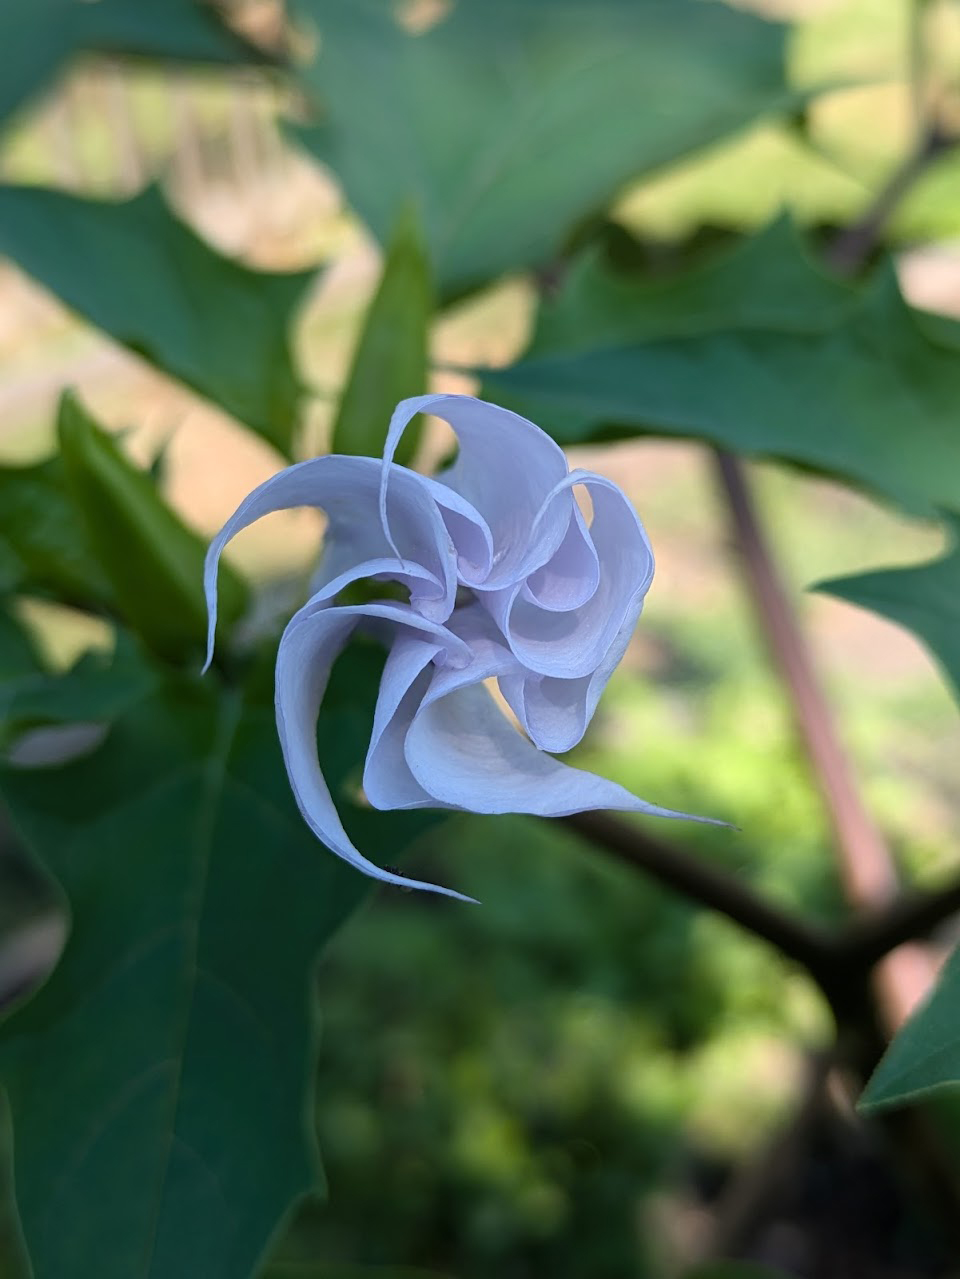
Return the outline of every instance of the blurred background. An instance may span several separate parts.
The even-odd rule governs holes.
[[[482,899],[483,910],[458,910],[418,895],[375,893],[336,938],[318,972],[323,1028],[318,1124],[330,1190],[328,1203],[305,1209],[281,1254],[292,1261],[308,1249],[344,1266],[400,1265],[419,1275],[608,1277],[676,1275],[697,1261],[710,1232],[739,1230],[747,1256],[804,1276],[949,1274],[942,1237],[857,1127],[841,1088],[830,1125],[802,1109],[832,1025],[814,986],[769,949],[538,822],[460,818],[420,852],[432,875]],[[776,899],[829,922],[844,910],[826,822],[737,573],[708,455],[697,445],[643,440],[580,451],[570,459],[615,478],[633,498],[657,550],[658,572],[640,627],[576,760],[650,797],[730,818],[742,828],[732,868]],[[280,117],[296,117],[299,103],[269,70],[185,71],[91,57],[80,60],[0,138],[0,178],[119,198],[157,179],[182,217],[225,253],[262,268],[285,270],[327,263],[296,323],[295,346],[311,392],[300,457],[325,450],[334,403],[380,268],[379,249],[344,204],[334,178],[285,137]],[[757,494],[870,806],[911,882],[935,884],[949,867],[960,802],[960,722],[939,675],[911,637],[863,612],[802,590],[816,579],[933,556],[943,534],[829,483],[757,463]],[[742,6],[792,22],[788,61],[793,85],[836,82],[797,122],[762,123],[626,191],[612,217],[676,266],[708,243],[763,224],[784,207],[814,230],[854,220],[909,146],[916,108],[909,85],[911,5],[904,0],[743,0]],[[160,459],[170,499],[196,528],[211,534],[249,489],[282,463],[268,445],[80,320],[11,264],[0,260],[0,461],[25,463],[50,451],[58,394],[70,385],[144,464]],[[917,304],[960,315],[960,156],[936,165],[899,209],[889,229],[904,290]],[[531,322],[535,285],[517,276],[448,309],[434,328],[432,350],[438,365],[505,364],[522,349]],[[9,849],[0,864],[0,993],[8,992],[56,945],[60,930],[45,889]],[[236,562],[260,580],[297,580],[316,555],[319,522],[301,513],[272,517],[236,540]],[[23,603],[23,614],[57,664],[109,641],[91,619],[38,600]],[[937,74],[960,86],[960,5],[940,4]],[[238,26],[269,47],[284,17],[274,0],[251,0],[234,14]],[[755,1179],[789,1163],[801,1113],[804,1157],[756,1211]],[[476,390],[461,374],[437,373],[436,389]],[[422,3],[410,20],[429,24],[442,7]]]

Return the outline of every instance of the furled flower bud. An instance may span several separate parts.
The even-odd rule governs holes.
[[[604,687],[627,647],[654,572],[653,555],[643,527],[621,489],[597,474],[569,470],[563,452],[542,430],[510,411],[465,395],[430,395],[402,401],[391,420],[383,459],[330,455],[291,466],[252,491],[210,545],[204,575],[209,614],[209,665],[216,620],[216,581],[220,552],[235,534],[268,512],[300,506],[320,507],[328,518],[324,552],[310,598],[289,622],[280,641],[275,673],[278,730],[291,785],[304,818],[326,847],[368,875],[387,882],[459,896],[450,889],[407,879],[373,865],[349,842],[320,770],[315,740],[319,710],[333,662],[357,627],[382,637],[389,646],[363,778],[366,797],[376,809],[439,807],[483,813],[525,813],[551,817],[603,807],[679,818],[687,816],[643,801],[616,784],[563,763],[546,753],[567,751],[582,738]],[[458,437],[459,451],[455,465],[431,480],[391,461],[405,427],[421,411],[446,419]],[[409,589],[409,602],[336,603],[345,586],[361,578],[397,582]],[[483,682],[493,677],[527,734],[523,737],[501,712]],[[590,495],[593,521],[585,519],[573,492],[580,486]]]

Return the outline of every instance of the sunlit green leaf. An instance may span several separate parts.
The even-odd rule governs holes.
[[[202,583],[205,541],[187,527],[161,497],[148,473],[139,469],[126,459],[115,440],[97,426],[73,395],[63,396],[58,424],[61,453],[68,491],[82,519],[93,552],[111,586],[117,611],[152,650],[165,657],[179,659],[197,652],[204,642],[207,612]],[[246,589],[238,575],[228,567],[222,576],[220,591],[226,618],[236,620],[246,603]]]
[[[42,90],[73,54],[88,51],[128,54],[184,61],[224,63],[262,62],[264,56],[225,26],[217,16],[214,6],[201,0],[47,0],[7,0],[0,8],[0,121]]]
[[[420,213],[437,280],[446,296],[506,272],[542,263],[561,248],[573,224],[606,204],[630,178],[656,169],[794,101],[784,81],[784,27],[717,3],[687,0],[460,0],[428,30],[414,34],[398,25],[388,0],[298,0],[299,15],[319,31],[320,57],[305,73],[307,89],[319,102],[322,125],[302,131],[302,139],[340,178],[348,200],[383,242],[389,236],[400,209],[411,200]]]
[[[921,640],[944,671],[956,696],[960,699],[960,543],[960,517],[950,514],[947,521],[953,537],[953,545],[943,557],[929,563],[910,567],[882,570],[821,582],[815,588],[871,610],[907,628]]]
[[[382,453],[391,414],[399,400],[426,392],[428,332],[432,311],[432,294],[428,264],[415,219],[408,215],[402,219],[390,243],[379,286],[366,314],[332,432],[332,452],[378,456]],[[403,437],[395,459],[402,464],[408,463],[416,450],[417,432],[409,431]]]
[[[884,265],[862,290],[824,279],[783,226],[739,247],[729,259],[669,282],[617,281],[595,254],[576,264],[556,301],[545,302],[529,351],[508,369],[484,371],[486,395],[531,417],[564,444],[645,433],[702,438],[735,452],[777,458],[832,475],[894,501],[913,513],[932,514],[941,506],[960,506],[960,435],[955,428],[960,382],[960,350],[956,325],[911,310],[900,295],[891,267]]]
[[[860,1108],[866,1110],[886,1108],[914,1101],[935,1092],[960,1085],[960,951],[955,951],[946,965],[932,994],[913,1014],[887,1049],[859,1102]]]
[[[225,693],[216,682],[171,681],[116,722],[96,754],[57,768],[0,770],[0,790],[19,836],[55,877],[69,905],[70,931],[63,957],[47,984],[0,1031],[0,1079],[10,1099],[15,1135],[16,1194],[36,1279],[184,1279],[186,1275],[249,1279],[283,1213],[321,1178],[308,1102],[316,1047],[310,985],[317,952],[371,883],[319,846],[294,806],[279,750],[268,680],[263,692]],[[362,763],[382,662],[371,650],[351,651],[337,664],[321,720],[321,758],[334,794],[355,834],[367,836],[343,792]],[[362,814],[376,824],[371,852],[391,859],[434,818],[424,814]]]
[[[0,186],[0,254],[5,254],[90,321],[170,375],[216,403],[288,454],[297,426],[301,384],[293,364],[289,340],[291,326],[313,273],[272,274],[254,271],[217,253],[172,213],[155,187],[123,202],[90,200],[47,189]]]

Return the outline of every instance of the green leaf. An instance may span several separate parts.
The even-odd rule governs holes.
[[[916,635],[943,669],[956,697],[960,700],[960,515],[945,513],[954,544],[944,556],[929,563],[910,567],[882,570],[817,583],[813,589],[833,595],[873,611],[905,627]]]
[[[117,610],[152,650],[165,658],[180,661],[203,646],[207,614],[202,582],[205,541],[186,527],[159,495],[148,473],[133,466],[122,454],[114,439],[95,424],[74,396],[66,394],[61,401],[58,429],[67,485],[77,510],[81,513],[94,554],[111,585]],[[229,569],[221,579],[221,597],[225,618],[235,620],[246,604],[246,588],[237,574]]]
[[[5,608],[0,605],[0,740],[3,735],[5,725],[10,721],[11,705],[24,688],[36,679],[44,677],[43,666],[39,653],[30,635],[17,619]]]
[[[355,1266],[292,1261],[277,1263],[268,1267],[258,1279],[448,1279],[448,1277],[434,1271],[386,1266]]]
[[[155,674],[135,645],[120,632],[114,653],[90,652],[82,655],[68,671],[55,675],[45,672],[36,661],[30,669],[11,682],[5,698],[2,661],[3,629],[0,613],[0,743],[4,734],[11,736],[33,727],[84,722],[111,722],[145,699],[156,688]]]
[[[940,507],[960,507],[960,434],[954,429],[960,384],[960,349],[955,326],[934,321],[906,306],[890,266],[883,266],[862,291],[822,277],[782,225],[738,247],[728,259],[661,285],[615,279],[594,254],[578,262],[556,301],[544,304],[529,351],[507,370],[484,370],[484,394],[531,417],[563,444],[645,433],[701,438],[734,452],[771,457],[823,472],[892,500],[911,512],[930,516]]]
[[[960,1084],[960,951],[955,951],[948,961],[931,995],[912,1015],[891,1043],[872,1076],[857,1107],[865,1112],[904,1104]]]
[[[658,168],[797,101],[784,83],[784,27],[716,3],[686,0],[462,0],[427,31],[415,35],[398,25],[388,0],[298,0],[299,16],[319,30],[321,56],[304,72],[307,89],[320,103],[324,125],[298,130],[301,140],[340,178],[348,200],[382,242],[389,235],[400,209],[412,201],[422,219],[436,278],[447,298],[506,272],[540,264],[559,252],[573,224],[606,205],[630,179]]]
[[[254,271],[217,253],[171,212],[159,191],[151,187],[127,202],[97,201],[47,189],[0,186],[0,253],[5,254],[99,328],[229,412],[289,456],[295,432],[302,387],[292,361],[288,331],[314,273],[273,274]]]
[[[371,884],[322,847],[310,833],[294,804],[283,767],[269,692],[225,693],[215,681],[168,680],[159,691],[116,722],[98,753],[57,768],[0,771],[0,789],[19,837],[57,879],[70,909],[70,934],[59,966],[33,999],[16,1010],[0,1032],[0,1074],[14,1117],[17,1204],[37,1279],[183,1279],[187,1275],[248,1279],[292,1200],[318,1185],[320,1173],[309,1101],[317,1048],[310,986],[317,952]],[[383,658],[362,649],[348,651],[336,666],[320,720],[321,762],[349,826],[353,819],[344,792],[362,762]],[[392,858],[433,819],[431,814],[369,814],[376,822],[375,854]]]
[[[389,247],[379,286],[366,315],[332,432],[331,452],[381,456],[391,415],[399,400],[424,393],[427,388],[428,333],[433,306],[429,267],[415,218],[409,215],[400,220]],[[395,460],[407,465],[417,449],[417,431],[404,434]]]
[[[223,25],[211,4],[193,0],[95,0],[8,0],[0,9],[0,122],[43,88],[73,54],[83,51],[129,54],[185,61],[224,63],[253,63],[265,61],[261,53]]]
[[[4,1097],[0,1091],[0,1273],[7,1279],[32,1279],[29,1262],[23,1240],[15,1205],[12,1170],[12,1149],[9,1108]]]
[[[18,467],[0,467],[0,559],[3,569],[0,592],[16,591],[51,596],[59,601],[79,608],[99,611],[112,607],[112,592],[108,581],[90,550],[81,519],[67,491],[63,464],[58,456],[33,465]]]

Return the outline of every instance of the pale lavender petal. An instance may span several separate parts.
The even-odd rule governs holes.
[[[642,605],[642,596],[637,596],[633,607],[626,615],[620,630],[596,669],[588,675],[575,679],[532,675],[519,667],[520,672],[499,677],[500,690],[530,737],[540,749],[553,753],[563,753],[570,750],[581,741],[608,681],[619,663],[634,631]]]
[[[309,606],[297,613],[288,625],[281,640],[276,667],[276,703],[278,730],[289,780],[302,816],[319,839],[332,851],[364,873],[383,882],[428,890],[464,900],[473,900],[444,887],[409,879],[378,867],[355,848],[342,825],[319,765],[316,736],[319,711],[333,662],[358,624],[368,619],[377,619],[434,636],[445,644],[443,628],[422,619],[406,605],[372,604],[339,608]]]
[[[563,611],[544,608],[525,597],[519,585],[500,592],[480,593],[480,598],[490,610],[519,662],[536,674],[575,680],[592,673],[604,660],[630,618],[634,625],[653,576],[654,562],[649,542],[633,507],[616,485],[600,476],[575,471],[564,482],[557,495],[579,483],[590,489],[595,514],[589,532],[599,560],[599,584],[585,604]]]
[[[538,748],[556,754],[562,754],[577,745],[583,737],[599,698],[590,696],[595,676],[591,675],[572,680],[525,674],[501,676],[498,682],[501,692],[530,738]]]
[[[723,824],[648,803],[614,783],[565,764],[540,751],[506,720],[483,685],[464,682],[471,677],[471,667],[461,671],[438,670],[406,737],[406,759],[415,778],[439,803],[479,813],[523,813],[553,817],[593,809],[613,809]]]
[[[435,480],[426,478],[430,492],[437,504],[454,548],[459,579],[468,587],[484,583],[489,576],[494,562],[493,536],[485,520],[468,502],[453,491]]]
[[[217,612],[217,571],[222,550],[233,536],[266,514],[300,506],[312,506],[325,510],[329,522],[324,559],[314,590],[338,578],[342,584],[376,573],[390,576],[408,586],[416,606],[435,620],[442,620],[453,608],[456,586],[456,569],[449,535],[424,478],[402,467],[391,467],[390,515],[395,541],[388,543],[376,515],[382,465],[378,459],[332,455],[297,463],[269,479],[248,495],[209,545],[205,562],[204,585],[208,609],[208,649],[205,670],[212,658]]]
[[[562,611],[580,607],[593,597],[599,584],[600,576],[599,558],[582,513],[574,502],[566,533],[563,540],[549,561],[530,575],[521,590],[521,597],[547,610]]]
[[[432,806],[436,803],[414,778],[405,759],[404,750],[405,737],[432,677],[428,668],[438,652],[438,645],[427,637],[411,631],[396,637],[384,667],[363,778],[364,792],[372,807],[383,810]]]
[[[566,522],[542,523],[533,538],[534,523],[546,500],[567,473],[567,462],[561,449],[545,432],[517,414],[467,395],[429,395],[403,401],[396,410],[390,423],[384,454],[384,472],[381,484],[380,507],[384,529],[393,532],[385,497],[394,477],[388,468],[402,434],[413,417],[422,412],[441,417],[451,425],[460,443],[457,461],[437,480],[471,505],[488,525],[493,539],[494,561],[483,585],[495,590],[538,568],[548,560],[560,544],[566,530]]]
[[[435,672],[430,663],[470,670],[470,679],[477,680],[517,667],[516,661],[503,644],[488,614],[477,603],[458,608],[441,634],[406,626],[395,636],[383,672],[364,774],[364,790],[371,805],[379,809],[449,806],[441,804],[415,779],[403,755],[406,736]]]

